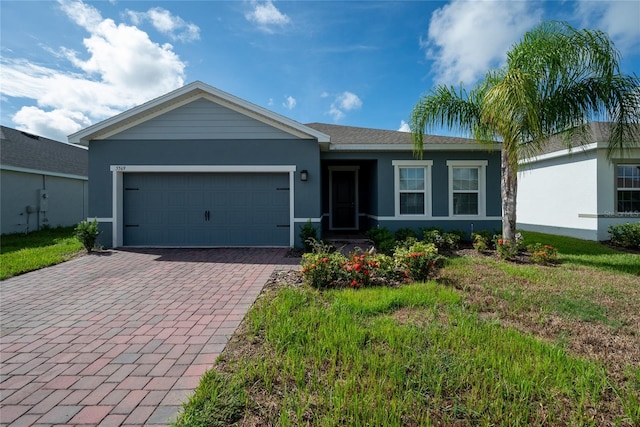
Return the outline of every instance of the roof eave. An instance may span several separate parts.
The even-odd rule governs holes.
[[[379,151],[413,151],[414,147],[413,144],[331,144],[329,148],[330,151],[350,151],[354,152]],[[425,144],[424,149],[425,152],[430,151],[498,151],[501,149],[501,145],[497,143],[491,144],[470,143],[466,144]]]
[[[195,81],[173,91],[93,125],[68,136],[68,142],[87,146],[90,140],[95,139],[108,129],[113,129],[109,134],[117,133],[118,125],[134,118],[147,112],[151,113],[156,109],[165,110],[161,107],[169,107],[183,99],[189,99],[190,94],[197,98],[207,94],[255,115],[261,116],[268,121],[272,121],[292,130],[315,139],[322,143],[330,143],[330,136],[283,116],[239,98],[199,81]]]

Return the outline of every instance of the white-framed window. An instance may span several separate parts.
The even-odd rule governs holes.
[[[431,168],[434,162],[430,160],[395,160],[391,162],[394,168],[395,216],[431,216]]]
[[[629,213],[640,212],[640,164],[618,164],[616,172],[616,184],[617,212],[622,213]]]
[[[486,216],[486,167],[489,161],[483,160],[456,161],[447,161],[449,185],[449,216]]]

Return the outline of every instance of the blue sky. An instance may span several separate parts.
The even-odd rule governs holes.
[[[506,51],[529,29],[545,19],[565,20],[576,26],[604,30],[613,38],[622,54],[624,72],[640,74],[640,2],[636,0],[600,1],[342,1],[152,1],[4,1],[0,1],[0,98],[1,124],[64,141],[69,134],[197,79],[302,123],[321,122],[396,130],[402,128],[417,100],[437,83],[472,86],[488,69],[503,65]]]

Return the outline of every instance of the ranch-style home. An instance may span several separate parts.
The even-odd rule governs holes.
[[[137,246],[202,247],[256,246],[285,247],[300,245],[299,230],[310,219],[320,232],[360,232],[383,225],[393,231],[399,228],[439,227],[466,231],[499,229],[501,225],[500,178],[500,151],[498,145],[482,145],[468,139],[427,135],[423,160],[413,158],[411,138],[409,133],[315,123],[304,125],[198,81],[71,135],[69,141],[89,147],[89,218],[97,218],[102,232],[99,243],[107,247]]]
[[[604,122],[593,122],[588,125],[588,132],[584,135],[576,136],[568,149],[566,143],[558,139],[552,140],[543,153],[522,163],[519,178],[517,205],[518,229],[570,236],[590,240],[609,240],[608,226],[630,222],[634,223],[640,221],[640,149],[636,148],[614,153],[610,159],[606,157],[610,125]]]

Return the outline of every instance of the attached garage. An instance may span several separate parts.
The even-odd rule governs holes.
[[[97,244],[108,247],[288,247],[299,245],[300,228],[309,220],[319,224],[322,216],[321,208],[320,151],[328,149],[330,139],[328,135],[200,82],[194,82],[71,135],[69,141],[89,146],[89,219],[97,218],[100,234]]]
[[[130,246],[288,246],[290,239],[290,194],[289,173],[125,173],[123,177],[123,245]]]

